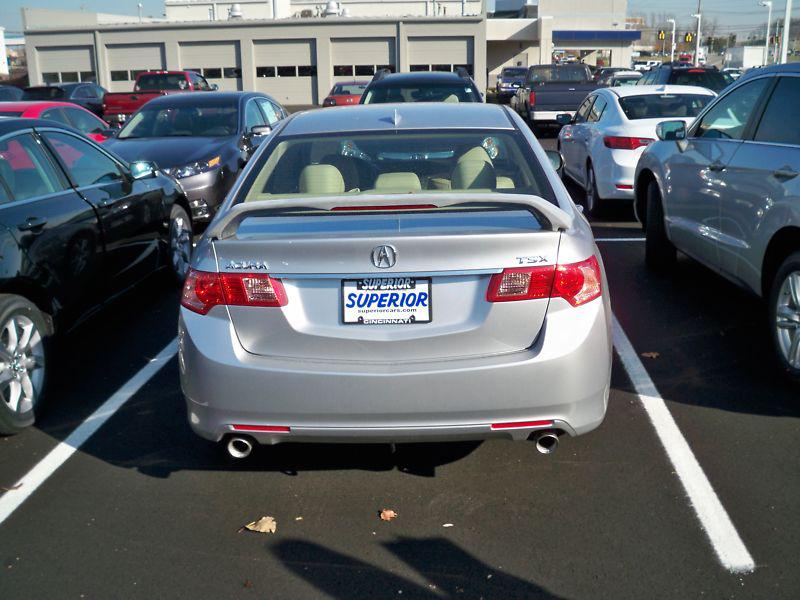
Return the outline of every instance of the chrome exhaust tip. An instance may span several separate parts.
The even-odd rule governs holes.
[[[535,436],[535,445],[538,452],[542,454],[551,454],[555,452],[559,443],[559,439],[557,434],[553,432],[543,432]]]
[[[248,457],[251,453],[253,449],[253,442],[249,439],[245,437],[231,437],[227,444],[227,451],[230,456],[235,459],[243,459]]]

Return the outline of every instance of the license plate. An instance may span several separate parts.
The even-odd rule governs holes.
[[[432,318],[431,278],[394,277],[368,278],[342,281],[342,311],[343,323],[348,324],[372,325],[391,324],[409,324],[430,323]]]

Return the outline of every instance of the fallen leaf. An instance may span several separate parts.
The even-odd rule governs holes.
[[[252,588],[253,586],[253,584],[251,580],[247,579],[243,582],[243,587],[248,588]]]
[[[451,523],[446,523],[442,525],[442,527],[447,528],[455,526]]]
[[[295,521],[302,521],[303,519],[303,517],[301,516],[297,516],[296,518],[295,516]]]
[[[390,521],[396,518],[398,515],[394,510],[385,508],[380,511],[380,519],[384,521]]]
[[[661,355],[657,352],[643,352],[645,353],[641,353],[641,356],[645,358],[656,359]]]
[[[270,516],[265,516],[248,524],[239,529],[239,532],[246,530],[262,533],[275,533],[276,531],[277,524],[274,518]]]

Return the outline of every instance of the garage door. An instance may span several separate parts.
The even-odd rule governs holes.
[[[256,70],[256,90],[270,95],[283,105],[308,105],[315,104],[317,100],[317,73],[315,45],[313,40],[297,40],[267,41],[254,41],[254,50]]]
[[[366,38],[362,39],[332,39],[332,60],[334,81],[342,81],[355,78],[369,80],[377,68],[388,68],[394,72],[396,63],[395,38]]]
[[[185,42],[180,44],[181,69],[191,70],[201,73],[209,83],[218,85],[220,90],[233,91],[242,90],[240,50],[238,42]]]
[[[37,48],[42,79],[41,83],[48,83],[88,81],[96,81],[96,71],[93,50],[93,46],[63,46],[53,47]]]
[[[163,70],[166,66],[163,44],[155,43],[151,44],[111,44],[106,46],[106,52],[110,77],[110,91],[121,92],[132,90],[133,82],[139,72],[149,70]]]
[[[443,71],[449,71],[459,66],[465,67],[472,74],[474,40],[470,37],[410,37],[409,42],[409,64],[412,71],[436,70]]]

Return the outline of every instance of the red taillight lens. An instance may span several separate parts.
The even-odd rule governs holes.
[[[582,262],[564,265],[506,269],[501,273],[492,275],[487,292],[487,302],[502,302],[561,297],[568,301],[572,306],[582,305],[600,296],[602,291],[600,267],[597,258],[593,256]]]
[[[534,106],[536,102],[536,96],[535,92],[531,91],[529,94],[529,104],[530,106]]]
[[[604,145],[609,148],[613,149],[630,150],[634,150],[640,147],[646,146],[655,140],[648,138],[631,137],[607,136],[604,139]]]
[[[211,308],[217,305],[269,307],[279,307],[287,305],[287,298],[281,281],[260,273],[213,273],[191,270],[187,276],[183,289],[181,305],[200,314],[207,314]]]

